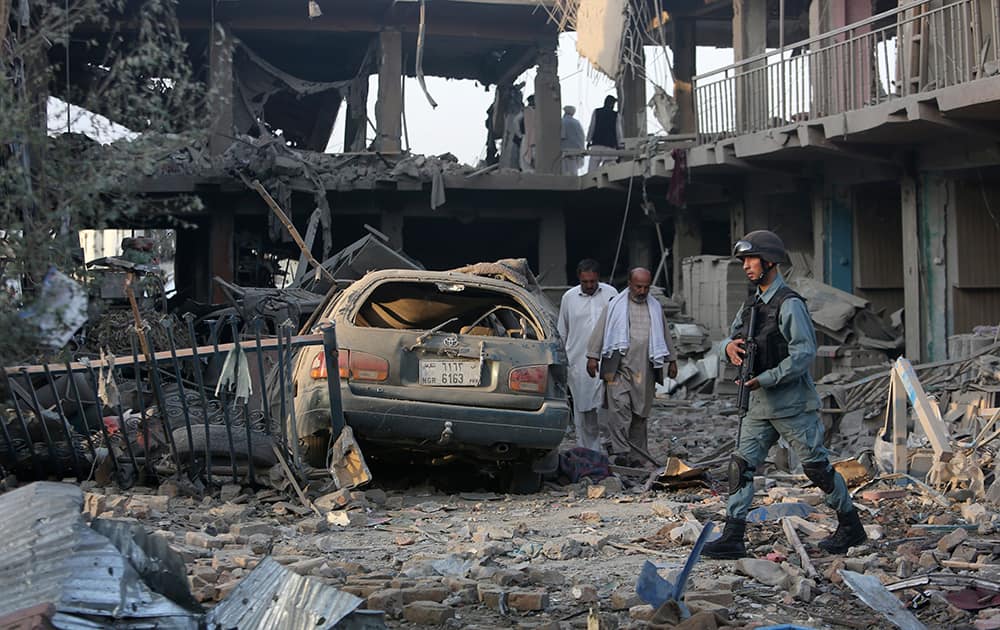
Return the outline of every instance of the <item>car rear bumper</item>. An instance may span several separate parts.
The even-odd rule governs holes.
[[[557,447],[563,439],[571,414],[568,402],[560,400],[546,400],[539,409],[533,411],[434,403],[354,396],[345,389],[342,403],[346,419],[358,437],[374,441],[418,444],[456,451],[468,447],[479,450],[505,444],[513,449],[529,449],[548,450]],[[329,426],[329,406],[324,396],[321,404],[319,399],[297,418],[299,429],[311,434],[319,427]],[[449,421],[451,425],[451,437],[441,443]]]

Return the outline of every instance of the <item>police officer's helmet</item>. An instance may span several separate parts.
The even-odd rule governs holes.
[[[784,244],[778,235],[768,230],[757,230],[749,233],[735,243],[733,250],[733,256],[742,259],[749,256],[758,256],[763,260],[775,264],[789,262]]]

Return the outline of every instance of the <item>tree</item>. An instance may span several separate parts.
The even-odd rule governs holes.
[[[182,37],[170,0],[34,0],[30,3],[0,0],[0,188],[0,280],[7,289],[0,299],[0,365],[39,360],[51,353],[35,322],[20,315],[26,305],[38,300],[43,279],[50,270],[57,269],[81,282],[87,282],[78,253],[78,229],[131,224],[199,208],[196,197],[152,200],[137,192],[143,179],[156,173],[181,150],[204,145],[207,137],[206,92],[192,72],[191,53]],[[72,104],[55,121],[48,118],[52,95]],[[119,137],[106,145],[92,139],[101,134]]]

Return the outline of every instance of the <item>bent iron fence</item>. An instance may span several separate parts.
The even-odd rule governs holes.
[[[295,336],[290,322],[280,327],[276,337],[263,338],[264,322],[259,318],[249,321],[241,332],[236,316],[226,316],[212,323],[208,346],[177,348],[171,318],[163,319],[168,348],[152,348],[153,339],[147,337],[149,356],[142,350],[136,330],[130,329],[132,356],[58,364],[7,367],[2,371],[8,394],[8,412],[0,420],[0,467],[24,476],[89,478],[98,466],[106,467],[122,487],[180,473],[209,484],[225,481],[258,483],[264,471],[283,458],[302,476],[302,459],[294,415],[292,376],[292,360],[298,348],[324,345],[324,334]],[[189,339],[196,339],[193,317],[186,320]],[[219,343],[226,333],[235,341]]]
[[[699,141],[707,142],[726,137],[757,132],[860,109],[899,98],[959,85],[1000,73],[1000,0],[916,0],[860,21],[697,76],[693,84]]]

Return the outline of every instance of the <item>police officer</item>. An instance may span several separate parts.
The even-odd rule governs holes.
[[[734,245],[734,256],[742,260],[744,271],[756,290],[737,315],[731,327],[731,338],[723,345],[728,359],[735,367],[743,364],[750,308],[757,309],[755,340],[757,352],[752,378],[745,384],[751,389],[749,409],[741,427],[739,446],[729,464],[729,492],[726,523],[722,537],[706,546],[702,554],[710,558],[733,559],[747,556],[744,541],[747,515],[752,502],[754,473],[764,461],[771,447],[781,436],[793,447],[802,463],[805,475],[826,494],[826,503],[837,512],[839,525],[834,534],[819,543],[820,548],[839,555],[868,539],[842,477],[832,468],[823,441],[823,427],[818,414],[820,402],[809,371],[816,352],[815,332],[803,298],[786,285],[777,265],[788,261],[783,241],[771,231],[759,230],[748,234]]]

